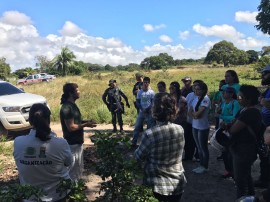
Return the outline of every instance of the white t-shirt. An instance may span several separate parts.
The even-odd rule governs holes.
[[[149,90],[145,91],[142,89],[138,92],[137,96],[137,100],[138,99],[140,100],[140,104],[142,108],[142,109],[146,109],[150,107],[151,107],[155,94],[153,90],[151,89],[147,89]]]
[[[208,117],[210,106],[211,106],[211,102],[208,96],[206,95],[203,99],[199,106],[199,108],[204,107],[206,108],[202,114],[201,114],[200,118],[196,119],[192,119],[192,127],[200,130],[204,130],[209,128],[210,127],[209,124]],[[194,112],[195,110],[196,105],[199,100],[197,96],[196,97],[192,102],[192,107]]]
[[[36,133],[36,130],[32,129],[28,135],[15,138],[14,143],[14,151],[13,155],[19,172],[19,178],[22,185],[26,184],[34,186],[42,189],[48,195],[41,198],[44,201],[55,201],[65,197],[65,195],[59,196],[59,193],[56,193],[56,188],[59,183],[62,179],[70,179],[69,174],[69,166],[73,163],[73,159],[71,151],[69,145],[65,139],[56,137],[54,133],[51,133],[51,139],[47,141],[41,141],[39,138],[35,137]]]
[[[187,111],[189,111],[189,110],[192,105],[193,100],[197,97],[194,92],[192,92],[188,94],[186,98],[187,106]],[[191,124],[192,122],[192,117],[187,115],[187,122]]]

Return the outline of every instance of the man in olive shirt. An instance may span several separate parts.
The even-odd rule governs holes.
[[[80,97],[80,92],[77,84],[73,83],[66,83],[63,87],[63,94],[61,98],[61,104],[62,104],[60,112],[60,119],[64,137],[67,141],[70,147],[74,159],[74,163],[71,167],[69,174],[72,180],[77,181],[82,177],[83,165],[83,150],[84,136],[83,127],[96,127],[95,123],[88,121],[82,121],[80,111],[78,107],[74,102]]]

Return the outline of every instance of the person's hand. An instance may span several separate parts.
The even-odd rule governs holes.
[[[130,108],[130,104],[128,103],[126,103],[126,105],[129,109]]]
[[[222,121],[220,124],[220,128],[224,129],[225,131],[227,128],[227,124]]]
[[[85,128],[86,127],[88,127],[93,128],[97,126],[97,124],[91,121],[90,121],[86,122]]]

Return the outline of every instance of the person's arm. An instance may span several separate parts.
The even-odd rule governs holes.
[[[90,128],[97,127],[95,126],[97,125],[92,122],[88,122],[90,121],[83,123],[79,124],[75,124],[74,122],[74,118],[70,118],[72,119],[66,119],[64,120],[66,125],[67,129],[71,132],[83,129],[85,127],[92,127]]]
[[[122,90],[119,89],[119,92],[120,94],[124,99],[126,103],[126,105],[129,109],[130,107],[130,105],[127,97]]]
[[[198,111],[193,111],[192,114],[193,119],[199,119],[206,109],[206,107],[204,106],[201,107],[200,106]]]
[[[151,144],[149,139],[146,133],[144,133],[142,137],[142,140],[140,146],[135,150],[134,155],[135,159],[138,161],[144,161],[147,157],[149,155],[150,147],[152,144]]]
[[[265,131],[264,134],[264,140],[265,144],[270,145],[270,126],[268,126]]]
[[[102,96],[102,101],[103,99],[104,104],[108,105],[109,104],[106,99],[108,94],[108,89],[106,89]]]
[[[264,107],[268,109],[270,109],[270,98],[261,98],[260,100],[260,104]]]
[[[238,120],[236,120],[229,129],[230,130],[228,130],[230,134],[234,134],[237,133],[246,127],[248,126],[242,121]]]

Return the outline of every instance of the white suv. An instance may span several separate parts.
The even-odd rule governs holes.
[[[29,129],[30,125],[28,120],[29,116],[29,111],[31,106],[36,103],[43,103],[47,106],[47,101],[43,96],[27,93],[11,84],[7,82],[0,80],[0,134],[7,134],[7,131],[15,131]]]

